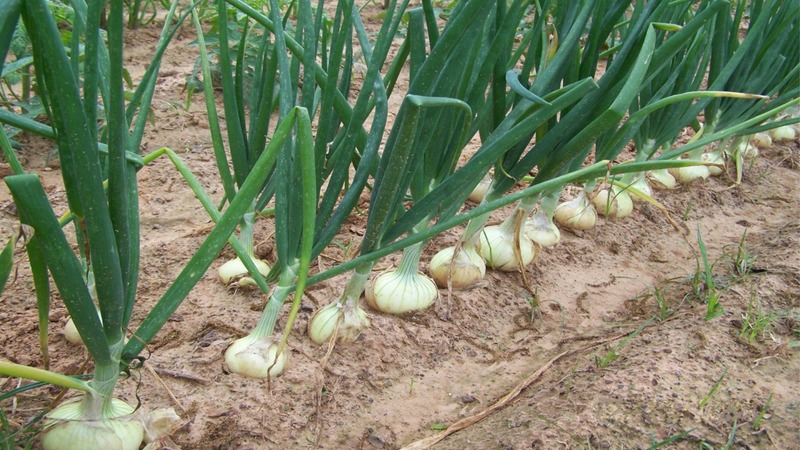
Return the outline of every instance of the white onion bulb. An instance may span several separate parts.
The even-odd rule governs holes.
[[[140,421],[136,418],[131,416],[135,411],[134,407],[119,399],[113,398],[109,406],[104,411],[106,417],[98,419],[90,420],[85,418],[84,405],[82,399],[78,398],[62,404],[54,409],[47,415],[46,428],[41,434],[41,443],[44,450],[102,449],[107,450],[138,450],[143,440],[144,430]]]
[[[769,133],[773,141],[777,142],[792,141],[796,139],[796,133],[794,128],[790,125],[785,125],[783,126],[777,127],[769,130]]]
[[[248,335],[233,342],[226,350],[224,356],[225,362],[229,371],[246,377],[255,378],[277,377],[284,371],[288,358],[288,353],[285,349],[277,356],[278,344],[278,339],[272,337],[262,338]]]
[[[82,345],[83,343],[82,339],[76,327],[72,318],[70,318],[64,328],[62,333],[66,339],[70,344],[77,345]]]
[[[695,166],[689,166],[669,169],[670,174],[678,181],[685,184],[691,183],[697,180],[706,179],[710,176],[710,172],[707,166],[701,165],[697,165]]]
[[[551,221],[543,210],[539,210],[525,222],[525,235],[535,243],[544,248],[551,247],[557,244],[560,240],[560,231],[556,225]]]
[[[308,324],[307,334],[312,341],[320,345],[329,340],[338,326],[337,336],[337,340],[343,342],[349,342],[355,340],[360,334],[363,329],[370,326],[370,321],[365,311],[359,307],[357,301],[353,300],[349,300],[343,305],[338,301],[331,303],[315,312]]]
[[[372,279],[367,286],[365,293],[366,300],[369,305],[379,311],[391,314],[402,314],[410,312],[423,310],[431,306],[438,296],[438,290],[433,280],[419,272],[413,272],[403,273],[402,269],[385,272]]]
[[[594,208],[589,202],[585,191],[581,191],[575,199],[561,204],[555,209],[554,218],[558,224],[568,228],[579,230],[587,230],[592,228],[596,225],[597,214]]]
[[[535,254],[535,250],[533,246],[533,241],[522,232],[519,237],[519,247],[521,260],[519,260],[515,254],[515,231],[513,226],[513,222],[507,222],[501,225],[484,227],[480,235],[480,252],[489,267],[497,270],[506,271],[513,271],[526,266],[533,261]]]
[[[677,183],[675,179],[672,175],[667,169],[661,169],[647,172],[646,176],[651,182],[653,187],[657,189],[668,190],[675,189]]]
[[[706,153],[702,155],[701,159],[706,162],[717,164],[724,166],[725,162],[725,159],[721,150],[714,150],[714,151]],[[716,165],[713,166],[706,166],[711,176],[716,176],[721,175],[724,171],[723,167]]]
[[[653,197],[653,193],[652,189],[645,176],[639,176],[635,177],[635,180],[631,183],[630,187],[645,195],[649,197]],[[629,196],[634,203],[647,202],[644,198],[629,190]]]
[[[488,174],[482,178],[482,179],[474,189],[473,189],[468,198],[471,201],[477,203],[481,203],[483,200],[491,185],[492,181],[491,177]]]
[[[474,247],[468,246],[463,246],[454,258],[455,247],[448,247],[438,252],[431,260],[429,264],[429,271],[431,276],[438,286],[444,288],[448,288],[448,279],[453,289],[465,289],[474,285],[480,281],[485,275],[486,267],[485,263],[483,259]]]
[[[633,203],[630,196],[626,191],[621,189],[613,185],[611,189],[602,189],[594,196],[593,201],[596,211],[602,215],[606,215],[609,217],[622,218],[630,215],[633,210]]]
[[[239,257],[228,261],[219,268],[218,275],[221,282],[226,285],[230,285],[234,283],[240,287],[255,285],[255,281],[249,277],[249,273]],[[269,273],[270,269],[269,265],[260,259],[253,257],[252,259],[259,272],[265,276]]]
[[[750,137],[750,143],[757,148],[762,149],[769,148],[772,144],[772,139],[768,133],[762,132],[758,132],[760,133],[756,133]]]

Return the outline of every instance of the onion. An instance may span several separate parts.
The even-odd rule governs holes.
[[[224,357],[227,368],[231,372],[248,377],[257,378],[277,377],[284,371],[288,358],[288,353],[283,351],[277,356],[278,340],[272,336],[264,338],[251,334],[235,341],[225,351]]]
[[[771,129],[768,131],[773,141],[778,142],[791,141],[795,140],[796,136],[795,129],[790,125],[785,125]]]
[[[255,281],[251,278],[247,276],[249,273],[239,257],[238,257],[223,264],[219,269],[218,273],[220,281],[226,285],[230,285],[234,284],[239,287],[250,286],[255,285]],[[254,263],[260,273],[265,276],[269,273],[270,269],[269,265],[262,260],[252,257]]]
[[[501,225],[485,227],[480,234],[480,252],[489,267],[503,271],[513,271],[526,266],[533,261],[535,254],[532,240],[524,233],[516,234],[516,219],[521,211],[509,216]],[[517,234],[519,238],[519,260],[515,253],[516,239]]]
[[[635,179],[629,186],[634,189],[639,192],[638,193],[628,190],[629,197],[635,204],[648,201],[637,193],[645,194],[648,197],[653,197],[653,193],[652,189],[645,176],[639,174]]]
[[[675,178],[669,172],[667,169],[661,169],[657,170],[646,172],[646,177],[649,179],[653,186],[653,187],[657,189],[668,190],[674,189],[677,185]]]
[[[633,210],[633,203],[628,193],[624,190],[612,185],[611,189],[601,189],[593,198],[593,203],[597,212],[603,215],[610,217],[622,218],[630,215]]]
[[[724,172],[724,168],[725,160],[723,152],[719,149],[706,153],[701,156],[701,160],[711,163],[718,164],[713,166],[706,166],[711,176],[718,176]],[[721,165],[722,167],[718,166]]]
[[[579,230],[587,230],[594,227],[597,219],[597,214],[594,208],[589,202],[585,191],[581,191],[577,197],[571,201],[560,204],[556,209],[554,215],[554,219],[558,224],[568,228]]]
[[[474,189],[473,189],[468,198],[471,201],[477,203],[481,203],[483,200],[491,185],[492,181],[489,175],[487,173],[482,179]]]
[[[769,148],[772,144],[772,139],[768,133],[760,132],[756,133],[750,137],[750,143],[757,148],[762,149]]]
[[[444,288],[448,288],[448,279],[453,289],[464,289],[472,286],[479,282],[485,274],[486,268],[485,262],[473,246],[465,245],[455,254],[456,247],[448,247],[438,252],[431,260],[429,264],[429,271],[431,276],[438,286]]]
[[[144,438],[144,428],[139,420],[131,416],[135,411],[134,407],[119,399],[113,398],[103,410],[103,417],[95,419],[87,419],[85,408],[86,404],[81,397],[59,405],[47,415],[46,428],[41,434],[41,443],[44,450],[102,449],[107,450],[138,450]]]
[[[525,235],[535,243],[544,248],[551,247],[557,244],[560,240],[560,231],[558,228],[543,210],[537,212],[525,222]]]
[[[423,310],[431,306],[438,296],[438,290],[433,280],[419,272],[404,271],[401,269],[382,273],[373,279],[367,286],[365,293],[367,303],[372,307],[381,312],[393,314],[400,314]]]
[[[685,184],[691,183],[700,179],[706,179],[710,176],[710,172],[707,166],[701,165],[697,165],[695,166],[682,167],[669,169],[670,174],[678,181]]]
[[[317,311],[312,317],[309,322],[307,332],[310,339],[317,344],[321,345],[330,339],[334,332],[338,326],[337,336],[337,340],[347,342],[355,340],[360,334],[363,329],[369,327],[370,322],[366,312],[358,306],[357,300],[348,299],[343,304],[338,301],[331,303]]]

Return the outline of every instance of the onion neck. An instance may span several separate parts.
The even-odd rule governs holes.
[[[253,258],[254,254],[254,228],[256,213],[252,210],[245,213],[240,221],[240,230],[239,239],[246,253]]]
[[[120,373],[120,357],[125,344],[124,337],[117,342],[110,345],[111,359],[108,361],[100,363],[96,362],[94,376],[92,380],[88,383],[92,388],[94,392],[86,392],[82,401],[82,409],[85,419],[90,420],[113,418],[113,409],[112,405],[113,395]]]
[[[405,248],[403,252],[399,266],[396,273],[406,276],[415,276],[419,271],[419,264],[425,241],[423,241]]]
[[[256,338],[267,338],[271,336],[281,310],[290,293],[295,281],[296,275],[296,265],[285,267],[282,272],[277,285],[271,294],[259,320],[256,326],[249,336]]]

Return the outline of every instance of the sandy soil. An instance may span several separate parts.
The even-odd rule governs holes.
[[[318,448],[424,448],[413,442],[436,436],[434,448],[518,449],[525,448],[647,448],[672,439],[667,448],[696,448],[704,442],[715,448],[800,448],[800,359],[795,347],[800,339],[800,159],[797,142],[774,145],[748,167],[742,185],[734,186],[725,177],[657,194],[679,227],[675,228],[655,206],[638,206],[634,216],[620,221],[601,221],[591,232],[563,232],[562,243],[544,253],[526,273],[535,289],[535,297],[524,288],[520,274],[490,272],[481,286],[442,297],[430,310],[402,319],[368,310],[373,324],[355,343],[337,346],[323,367],[326,349],[309,342],[304,332],[310,313],[337,297],[347,278],[339,277],[309,288],[290,343],[291,367],[270,384],[224,372],[221,354],[232,339],[244,335],[256,322],[265,297],[255,291],[227,290],[216,281],[216,268],[234,254],[227,248],[148,348],[146,365],[121,384],[120,396],[145,408],[174,407],[182,418],[162,448],[207,449]],[[168,160],[159,160],[141,170],[142,264],[139,302],[133,320],[135,325],[162,294],[207,234],[212,224]],[[186,30],[177,37],[165,58],[152,111],[158,124],[147,131],[143,153],[167,146],[178,152],[214,198],[220,195],[203,101],[198,95],[189,110],[183,109],[185,80],[195,61],[194,35]],[[0,357],[40,367],[34,297],[24,253],[18,253],[19,274],[0,299]],[[697,230],[706,243],[725,314],[707,322],[705,302],[693,294],[691,279],[697,268]],[[69,345],[59,332],[68,317],[55,293],[50,314],[52,369],[76,374],[87,357],[83,349]],[[48,158],[51,143],[23,136],[25,166],[40,173],[54,203],[63,210],[65,203],[56,161]],[[13,424],[20,424],[49,405],[59,392],[56,388],[30,391],[0,405]],[[151,54],[159,31],[151,26],[128,34],[128,65],[135,77]],[[257,222],[258,254],[273,261],[271,222]],[[753,259],[746,274],[737,275],[732,267],[737,247],[746,231],[745,247]],[[343,249],[333,245],[314,263],[314,272],[344,258]],[[344,246],[357,241],[362,218],[356,215],[337,240]],[[458,238],[458,228],[434,240],[425,250],[424,260]],[[4,233],[15,223],[6,186],[0,188]],[[770,325],[750,339],[742,335],[757,316]],[[17,386],[18,380],[0,379],[0,393]],[[398,262],[394,255],[377,264],[380,270]],[[518,390],[519,394],[493,409],[494,402]],[[463,419],[464,429],[441,431]]]

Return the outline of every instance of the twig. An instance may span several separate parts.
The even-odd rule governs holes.
[[[437,434],[415,442],[404,447],[400,450],[421,450],[426,449],[442,440],[448,436],[476,424],[490,415],[503,408],[513,401],[522,391],[540,378],[555,362],[564,357],[571,354],[585,351],[599,346],[611,341],[619,339],[627,335],[617,335],[612,337],[606,338],[592,344],[576,350],[568,350],[561,353],[551,359],[535,372],[516,386],[508,393],[489,407],[482,411],[472,416],[463,419],[451,425],[445,430]]]
[[[336,325],[334,331],[329,341],[327,351],[321,360],[315,376],[317,385],[315,402],[316,412],[316,420],[317,430],[315,444],[319,445],[323,429],[322,416],[322,401],[324,386],[325,370],[329,359],[335,347],[338,336],[338,320]]]
[[[176,404],[183,414],[186,414],[187,410],[175,396],[172,392],[164,382],[163,380],[150,365],[145,365],[149,372],[153,375],[166,391],[168,395],[172,400]]]
[[[171,370],[158,367],[154,367],[153,370],[157,373],[163,375],[167,375],[175,378],[184,379],[191,381],[197,382],[205,385],[210,384],[210,380],[193,375],[176,371]]]

